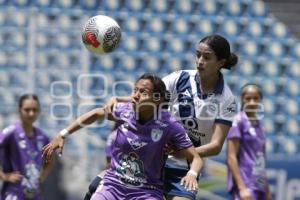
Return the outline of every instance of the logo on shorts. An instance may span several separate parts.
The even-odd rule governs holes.
[[[152,129],[151,132],[151,137],[154,142],[156,142],[160,140],[162,136],[163,132],[162,130],[158,129]]]

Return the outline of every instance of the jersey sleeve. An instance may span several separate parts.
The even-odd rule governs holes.
[[[238,111],[236,100],[234,96],[230,96],[227,100],[220,105],[220,109],[219,114],[215,120],[215,123],[219,123],[224,124],[230,126],[232,126],[232,122],[234,118],[234,117],[237,113],[237,109]]]
[[[165,84],[168,91],[172,94],[176,94],[176,85],[179,78],[182,72],[183,71],[178,71],[174,72],[166,76],[162,79]]]
[[[127,113],[131,111],[131,103],[125,102],[127,103],[125,103],[121,102],[123,103],[118,103],[114,105],[113,110],[113,115],[117,121],[121,119],[121,118],[125,116],[122,115],[127,115],[124,113]]]
[[[177,150],[185,149],[193,145],[185,130],[182,125],[178,122],[173,122],[168,128],[170,136],[170,140],[171,144],[175,146]]]
[[[12,125],[8,127],[4,129],[2,129],[4,130],[0,132],[0,147],[1,147],[8,143],[10,137],[12,136],[15,129],[15,127],[16,126]]]
[[[240,126],[240,117],[238,114],[234,119],[232,125],[232,126],[229,131],[227,137],[227,139],[231,139],[235,138],[240,139],[242,136],[241,130],[242,130]]]

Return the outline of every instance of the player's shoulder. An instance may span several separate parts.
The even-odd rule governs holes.
[[[49,138],[46,133],[45,131],[38,127],[34,127],[36,131],[38,138],[44,138],[49,139]]]
[[[238,112],[236,115],[235,115],[233,119],[233,123],[232,126],[237,126],[241,124],[245,121],[245,115],[243,111]]]
[[[17,130],[17,124],[13,124],[11,125],[10,125],[4,128],[1,132],[2,134],[6,135],[15,133]]]

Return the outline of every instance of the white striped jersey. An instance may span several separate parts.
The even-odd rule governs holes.
[[[233,118],[237,112],[237,105],[236,100],[230,89],[224,82],[223,75],[220,73],[216,87],[213,93],[209,94],[202,94],[200,88],[200,77],[196,70],[181,70],[172,73],[163,78],[163,80],[171,94],[170,106],[171,112],[181,120],[187,132],[195,147],[201,146],[210,142],[212,136],[214,123],[222,123],[231,126]],[[172,165],[170,160],[174,159],[168,159],[167,166]],[[185,169],[187,167],[186,160],[184,166]],[[180,163],[181,168],[183,167]]]

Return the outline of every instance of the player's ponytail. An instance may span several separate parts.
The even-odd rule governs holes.
[[[208,45],[214,52],[218,60],[225,59],[225,63],[224,64],[221,68],[230,69],[235,66],[238,62],[238,56],[235,54],[231,52],[231,50],[229,42],[223,37],[219,35],[210,35],[205,37],[198,43],[204,43]]]

